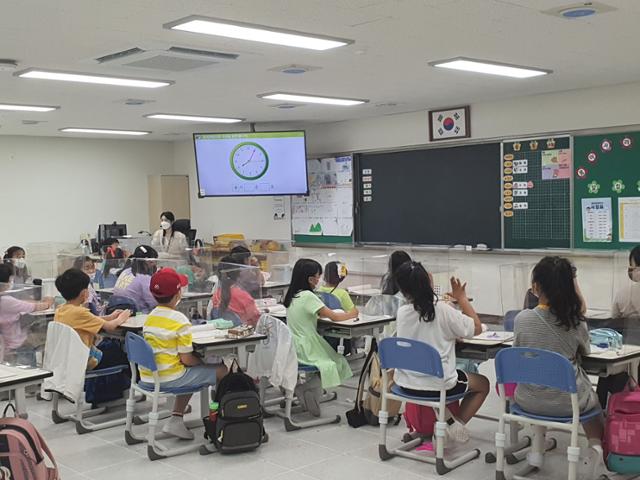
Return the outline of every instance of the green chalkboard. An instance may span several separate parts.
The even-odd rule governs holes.
[[[601,249],[626,249],[632,245],[640,243],[640,144],[640,131],[631,133],[607,134],[575,137],[574,174],[574,233],[576,248]]]
[[[572,170],[571,139],[568,135],[552,137],[515,140],[502,143],[502,206],[504,247],[528,249],[539,248],[571,248],[571,184]]]

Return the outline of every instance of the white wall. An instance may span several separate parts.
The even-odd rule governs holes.
[[[471,104],[471,140],[574,130],[633,125],[640,125],[640,83],[627,84],[508,99],[501,101]],[[428,118],[426,110],[417,112],[311,126],[307,129],[309,150],[314,153],[333,153],[394,148],[428,143]]]
[[[98,224],[116,221],[127,224],[131,232],[148,229],[148,205],[147,174],[173,173],[173,150],[170,142],[15,136],[0,136],[0,198],[2,225],[0,232],[0,251],[13,244],[24,245],[36,242],[77,242],[82,232],[95,234]]]

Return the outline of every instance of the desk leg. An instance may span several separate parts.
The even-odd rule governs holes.
[[[21,418],[26,419],[28,418],[26,407],[26,400],[25,387],[19,387],[14,390],[15,403],[16,407],[16,415]]]

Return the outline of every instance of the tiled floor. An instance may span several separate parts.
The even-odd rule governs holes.
[[[115,478],[120,480],[163,479],[212,479],[335,480],[411,480],[439,478],[431,465],[400,458],[394,458],[385,462],[379,460],[377,451],[378,429],[368,426],[355,429],[349,427],[343,417],[343,423],[287,433],[280,419],[270,418],[264,422],[270,437],[270,441],[254,452],[234,455],[219,455],[200,456],[197,452],[153,462],[148,460],[145,445],[127,446],[124,442],[122,426],[80,436],[76,434],[74,426],[69,423],[54,426],[49,417],[50,403],[30,400],[30,418],[46,438],[61,468],[63,480],[105,480]],[[494,478],[494,467],[484,463],[484,452],[491,451],[496,423],[475,419],[470,425],[472,440],[462,448],[479,448],[482,452],[481,457],[448,474],[445,478],[454,479],[485,480]],[[566,479],[566,464],[563,459],[566,449],[567,435],[554,433],[560,444],[555,455],[548,458],[544,471],[531,478],[548,479]],[[329,415],[342,414],[350,408],[345,403],[333,402],[324,405],[323,414]],[[481,413],[495,415],[498,408],[498,397],[492,392]],[[390,431],[390,440],[397,444],[405,430],[403,423]],[[354,390],[339,389],[340,400],[354,397]],[[481,372],[490,375],[493,367],[492,363],[482,364]]]

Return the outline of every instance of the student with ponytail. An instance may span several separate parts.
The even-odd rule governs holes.
[[[465,425],[478,411],[489,392],[489,383],[486,377],[456,369],[455,343],[458,338],[470,338],[482,332],[482,325],[466,294],[466,283],[462,284],[459,279],[451,278],[451,291],[449,295],[457,301],[461,311],[445,302],[439,302],[433,289],[431,277],[420,263],[409,261],[399,266],[394,274],[394,280],[408,303],[398,308],[397,319],[397,336],[421,341],[433,347],[440,353],[444,374],[443,379],[408,371],[396,370],[394,377],[395,382],[409,393],[418,396],[439,396],[439,390],[444,386],[450,395],[468,392],[462,401],[456,417],[450,416],[447,434],[452,439],[459,442],[466,442],[470,438]]]
[[[342,283],[348,274],[347,269],[345,264],[340,262],[333,261],[327,263],[325,266],[323,280],[324,278],[324,285],[318,288],[318,291],[332,294],[340,301],[341,309],[346,312],[358,314],[358,310],[355,306],[347,290],[338,287]]]
[[[571,361],[575,368],[578,399],[581,414],[599,407],[599,402],[588,377],[581,365],[581,356],[590,353],[590,344],[588,328],[584,317],[586,306],[577,282],[575,267],[565,258],[548,256],[539,261],[532,271],[532,292],[539,300],[537,308],[522,311],[515,319],[515,337],[514,346],[544,349],[561,354]],[[572,408],[570,395],[551,388],[523,384],[518,386],[515,393],[515,401],[524,410],[534,414],[550,416],[572,416]],[[582,424],[589,442],[590,452],[586,463],[599,470],[604,468],[601,443],[604,430],[603,416],[601,414]]]
[[[238,318],[242,324],[248,324],[254,326],[258,323],[261,315],[256,305],[254,298],[240,285],[239,280],[245,272],[259,269],[235,263],[236,259],[232,256],[223,257],[218,266],[218,272],[219,284],[214,293],[212,299],[212,305],[217,311],[217,316],[225,318],[225,313],[230,312],[234,313]]]

